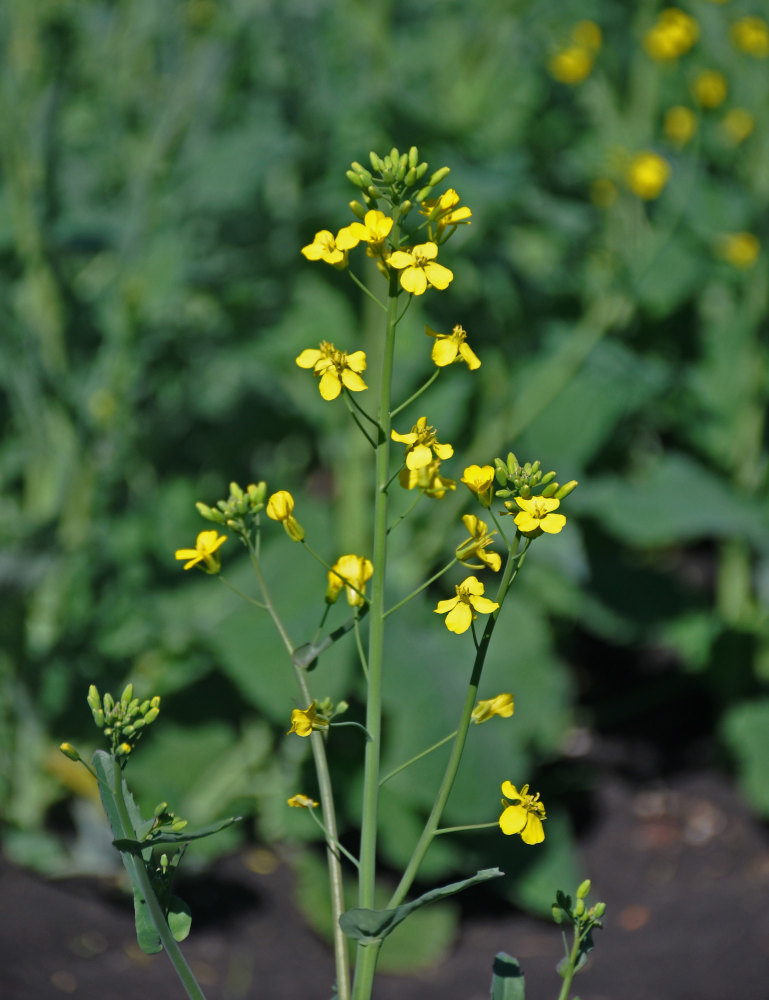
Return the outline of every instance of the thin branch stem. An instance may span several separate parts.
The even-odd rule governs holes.
[[[452,560],[410,594],[384,613],[385,618],[403,606],[415,597],[443,575],[458,562],[456,555]]]
[[[388,306],[384,303],[368,289],[362,281],[348,268],[347,273],[354,282],[361,290],[368,297],[380,307],[383,311],[387,312]]]
[[[425,383],[414,393],[406,400],[397,407],[391,414],[391,418],[395,417],[403,410],[423,394],[435,381],[441,373],[441,368],[436,367],[435,371]]]
[[[412,764],[430,754],[430,753],[444,745],[456,736],[457,732],[456,730],[451,733],[415,756],[406,761],[391,771],[386,775],[380,779],[380,786],[384,785],[389,780]]]

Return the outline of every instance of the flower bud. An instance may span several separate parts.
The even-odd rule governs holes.
[[[118,747],[116,751],[116,756],[127,756],[132,752],[132,748],[131,744],[127,742],[122,742]]]
[[[406,200],[400,204],[400,210],[401,218],[405,217],[411,210],[412,206],[412,202],[410,200]]]
[[[143,722],[145,726],[150,724],[155,721],[159,714],[159,709],[156,707],[151,707],[144,717]]]
[[[81,759],[79,752],[69,743],[65,742],[60,745],[59,749],[62,753],[71,760],[78,763]]]
[[[552,910],[552,914],[554,922],[559,925],[563,923],[564,915],[563,910],[557,905],[553,903]]]
[[[408,155],[408,163],[410,168],[416,168],[418,164],[418,148],[415,146],[411,146]]]
[[[114,699],[111,694],[108,692],[104,694],[103,703],[104,713],[111,713],[114,708],[115,704]]]
[[[427,171],[428,167],[427,162],[421,162],[417,167],[417,179],[421,179]]]
[[[597,902],[591,909],[594,918],[600,920],[604,914],[606,910],[606,902]]]
[[[362,220],[364,219],[366,212],[366,208],[359,202],[354,200],[349,202],[349,206],[354,215],[359,219]]]
[[[560,487],[555,494],[555,498],[559,500],[563,499],[574,491],[578,485],[578,481],[572,480]]]
[[[92,711],[101,710],[102,706],[101,699],[98,690],[95,685],[91,684],[89,687],[87,698],[87,703],[92,710]]]
[[[404,179],[405,185],[409,187],[413,186],[416,182],[417,178],[417,172],[415,167],[411,167],[408,171]]]
[[[243,497],[243,491],[237,482],[230,482],[230,497],[236,500],[241,500]]]
[[[133,697],[133,686],[130,682],[125,688],[121,696],[121,704],[124,710],[127,709]]]
[[[154,808],[154,816],[157,818],[163,814],[167,810],[168,804],[167,802],[161,802]]]
[[[392,148],[389,154],[390,162],[393,167],[397,166],[399,162],[400,158],[400,153],[397,147],[392,147]]]
[[[585,879],[580,885],[576,891],[576,895],[578,899],[582,899],[586,898],[590,891],[591,887],[591,879]]]
[[[574,915],[577,917],[581,917],[585,912],[586,907],[583,898],[578,898],[575,904],[574,911]]]
[[[543,489],[541,495],[544,497],[550,498],[554,496],[558,489],[560,485],[556,482],[551,482]]]
[[[374,170],[378,172],[381,172],[384,166],[383,162],[376,153],[372,151],[369,155],[371,164]]]
[[[347,170],[346,175],[347,179],[355,186],[361,189],[368,186],[367,182],[359,175],[351,170]]]
[[[434,187],[442,181],[450,172],[450,167],[444,166],[433,173],[430,178],[428,183],[431,188]]]
[[[196,507],[201,516],[205,519],[216,523],[223,524],[225,519],[223,515],[218,511],[201,502],[196,502]]]
[[[150,704],[151,708],[159,708],[161,700],[160,696],[155,695],[151,700]]]
[[[429,185],[427,185],[419,190],[415,196],[414,200],[420,203],[424,201],[430,194],[432,189]]]

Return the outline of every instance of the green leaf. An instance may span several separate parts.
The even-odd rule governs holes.
[[[113,840],[114,846],[121,851],[127,851],[133,854],[139,854],[149,846],[153,847],[161,844],[171,844],[178,845],[209,836],[243,819],[243,817],[238,816],[225,819],[196,830],[162,833],[156,836],[142,839],[122,838]]]
[[[518,961],[513,957],[503,952],[499,952],[494,958],[491,991],[491,1000],[525,1000],[525,980]]]
[[[755,701],[739,703],[728,710],[722,724],[722,731],[726,741],[738,763],[740,784],[753,805],[765,816],[769,816],[769,786],[766,777],[769,772],[769,698]]]
[[[134,907],[136,932],[138,945],[144,953],[150,955],[159,953],[162,949],[161,940],[153,922],[145,899],[134,884]]]
[[[350,937],[363,943],[374,943],[382,940],[412,912],[430,902],[445,898],[473,885],[501,876],[505,874],[497,868],[481,870],[470,878],[431,890],[414,900],[391,909],[378,910],[361,908],[350,909],[341,915],[339,922],[344,932]]]
[[[180,942],[186,939],[189,934],[192,920],[191,913],[188,904],[175,895],[171,895],[168,900],[168,909],[167,918],[170,929],[176,941]]]

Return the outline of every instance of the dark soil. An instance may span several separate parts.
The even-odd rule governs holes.
[[[593,897],[609,904],[604,929],[598,932],[595,952],[573,986],[583,1000],[768,1000],[769,986],[769,837],[725,776],[706,772],[677,774],[661,782],[633,784],[615,775],[599,783],[593,819],[579,841],[587,871],[593,875]],[[0,869],[0,997],[4,1000],[39,1000],[67,995],[105,1000],[185,996],[165,956],[144,956],[134,942],[132,906],[107,880],[73,879],[51,882],[3,863]],[[268,852],[252,851],[220,860],[205,877],[187,882],[182,892],[194,911],[193,933],[182,948],[210,1000],[328,1000],[334,974],[327,947],[304,925],[293,904],[290,866],[281,863],[266,875]],[[563,950],[556,925],[511,911],[489,917],[468,914],[450,958],[438,968],[413,978],[381,976],[374,994],[380,1000],[484,1000],[488,997],[491,961],[498,950],[516,955],[525,970],[528,1000],[556,997],[561,984],[553,969]]]

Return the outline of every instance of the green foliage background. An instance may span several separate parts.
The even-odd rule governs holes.
[[[231,479],[293,490],[309,537],[326,540],[326,558],[366,548],[364,449],[341,406],[325,404],[293,358],[323,338],[352,350],[374,348],[377,331],[367,305],[344,275],[298,255],[315,231],[351,222],[344,172],[352,159],[416,143],[433,168],[445,164],[473,218],[446,250],[456,277],[448,292],[415,302],[402,329],[400,392],[416,388],[430,366],[424,321],[441,330],[461,321],[484,365],[474,377],[452,369],[439,381],[428,414],[459,459],[449,475],[512,450],[582,484],[568,502],[568,530],[535,546],[498,629],[485,681],[486,693],[515,692],[516,716],[476,731],[447,818],[459,824],[493,817],[500,780],[528,781],[537,766],[550,765],[548,846],[514,883],[517,898],[534,905],[540,888],[570,866],[568,819],[560,803],[583,779],[557,764],[576,724],[608,732],[700,710],[757,809],[769,816],[769,507],[767,503],[767,254],[742,271],[717,256],[723,234],[749,230],[767,245],[769,81],[766,62],[741,53],[729,42],[728,23],[753,10],[750,3],[681,3],[700,23],[699,43],[677,63],[654,63],[639,42],[659,10],[656,4],[481,0],[361,3],[354,0],[232,0],[145,4],[122,0],[8,0],[0,9],[0,106],[1,500],[0,809],[9,856],[52,872],[108,866],[97,809],[56,747],[62,739],[94,745],[84,698],[89,682],[117,693],[130,676],[139,695],[162,694],[164,714],[130,769],[139,800],[168,802],[196,824],[245,809],[268,841],[314,837],[284,798],[307,784],[302,741],[282,737],[296,695],[283,652],[267,624],[211,579],[181,574],[172,554],[203,528],[193,502],[224,497]],[[453,729],[466,652],[433,618],[431,594],[399,615],[386,701],[389,767]],[[394,537],[393,593],[410,589],[444,558],[466,494],[423,503]],[[326,581],[276,529],[266,547],[279,602],[296,637],[312,635]],[[382,851],[386,863],[403,863],[428,802],[438,760],[430,758],[386,789]],[[661,119],[671,104],[692,105],[690,82],[704,68],[721,69],[730,84],[726,105],[700,115],[698,134],[682,151],[665,139]],[[584,16],[599,22],[606,40],[590,78],[574,88],[553,81],[546,59]],[[668,158],[673,176],[658,201],[645,204],[624,188],[616,163],[644,148]],[[440,839],[424,874],[431,879],[488,860],[488,838]],[[359,792],[359,739],[347,728],[337,742],[343,827],[354,828]],[[328,694],[361,705],[350,647],[323,657]],[[726,141],[719,121],[733,105],[752,111],[756,129],[740,146]],[[605,209],[590,202],[591,184],[601,177],[616,182],[617,198]],[[495,841],[493,861],[514,874],[522,868],[521,851]],[[249,569],[224,547],[232,582],[249,588]],[[224,851],[240,836],[233,828],[207,843]],[[65,803],[71,836],[50,835]]]

